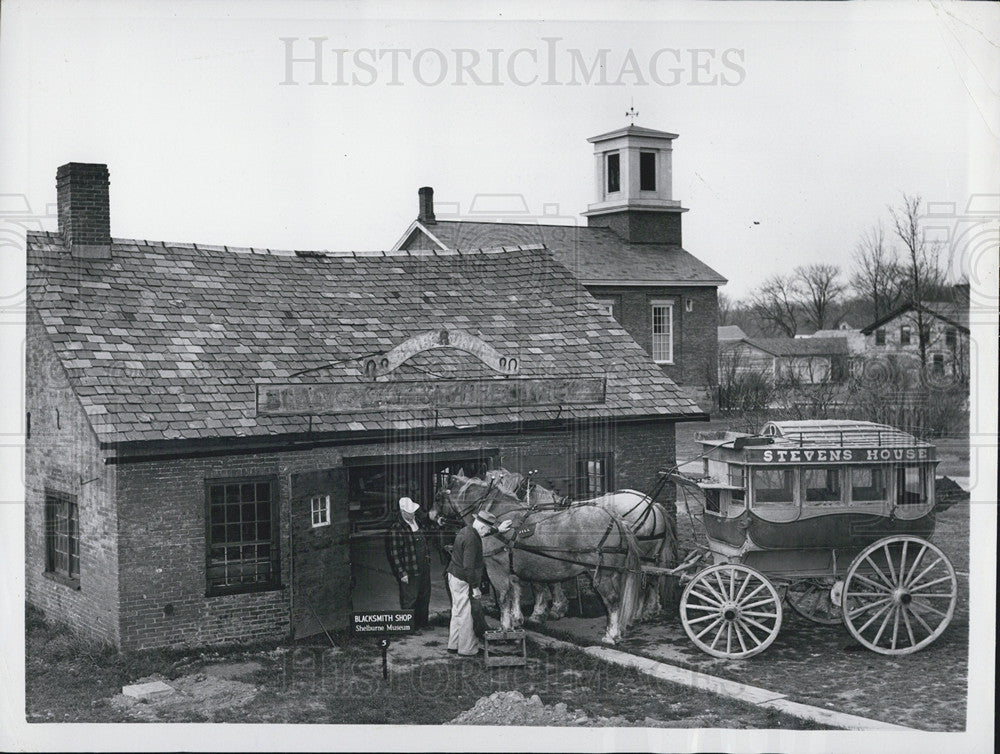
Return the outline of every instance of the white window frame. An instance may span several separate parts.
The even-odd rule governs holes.
[[[331,525],[330,524],[331,495],[327,494],[325,495],[316,495],[311,497],[310,502],[311,522],[313,528]]]
[[[659,364],[674,364],[674,348],[675,334],[674,317],[675,299],[655,299],[650,301],[651,347],[650,351],[654,361]],[[665,358],[658,358],[655,326],[656,320],[656,311],[659,307],[667,309],[667,321],[669,325],[669,350]]]

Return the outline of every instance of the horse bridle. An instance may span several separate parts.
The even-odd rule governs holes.
[[[445,524],[456,525],[464,523],[465,517],[471,513],[478,513],[481,507],[486,503],[484,510],[488,510],[495,501],[486,499],[490,497],[493,490],[495,480],[491,479],[486,489],[480,497],[470,503],[467,507],[452,514],[448,514],[438,513],[438,519]],[[469,478],[465,483],[459,492],[464,493],[469,486],[475,481],[475,478]],[[446,495],[450,497],[450,490],[446,489],[439,492],[439,495]],[[454,503],[451,506],[454,511]]]

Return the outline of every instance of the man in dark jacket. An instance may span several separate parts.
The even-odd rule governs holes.
[[[418,631],[428,625],[431,588],[430,573],[430,554],[426,535],[417,522],[416,515],[420,506],[407,496],[399,500],[400,515],[390,528],[386,545],[388,562],[399,586],[400,610],[413,611],[413,628]]]
[[[504,521],[498,528],[496,515],[487,511],[477,513],[471,524],[465,526],[457,534],[447,572],[452,605],[448,647],[448,651],[464,656],[476,656],[482,649],[474,632],[470,601],[470,597],[476,599],[481,597],[480,585],[483,579],[484,565],[482,539],[495,531],[508,532],[512,525],[512,521]]]

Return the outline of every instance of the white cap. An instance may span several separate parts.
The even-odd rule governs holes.
[[[399,508],[405,513],[413,513],[421,507],[409,497],[404,497],[399,500]]]

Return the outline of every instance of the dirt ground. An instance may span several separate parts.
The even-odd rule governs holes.
[[[28,722],[227,722],[361,724],[471,724],[818,729],[823,728],[781,714],[672,684],[568,650],[551,650],[532,645],[526,667],[487,669],[481,659],[458,658],[446,652],[447,628],[441,624],[419,635],[395,639],[389,650],[389,680],[383,680],[380,652],[372,638],[335,635],[338,644],[232,646],[213,650],[151,651],[124,655],[82,643],[61,627],[47,623],[35,610],[28,611],[26,714]],[[160,681],[170,690],[142,701],[121,694],[124,685]]]

